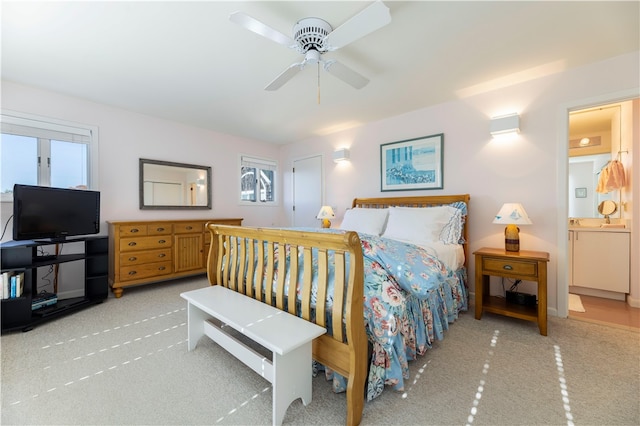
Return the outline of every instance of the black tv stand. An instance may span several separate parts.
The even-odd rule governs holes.
[[[69,314],[98,303],[102,303],[108,296],[108,236],[89,236],[65,240],[64,244],[81,242],[84,246],[84,253],[49,255],[39,255],[42,246],[60,244],[60,241],[11,241],[0,244],[1,273],[20,274],[24,277],[23,293],[18,297],[1,300],[1,332],[19,330],[26,331],[30,330],[37,324]],[[84,260],[84,296],[57,300],[52,304],[33,309],[32,305],[33,301],[40,293],[38,286],[37,267],[55,265]]]
[[[49,261],[57,259],[57,255],[37,255],[33,260],[35,261],[33,262],[38,262]]]

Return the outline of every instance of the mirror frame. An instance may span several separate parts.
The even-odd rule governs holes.
[[[209,166],[204,166],[189,164],[139,158],[139,208],[142,210],[199,210],[212,209],[212,168]],[[172,167],[188,168],[206,171],[207,181],[207,205],[188,206],[168,205],[144,205],[144,164],[160,165]]]

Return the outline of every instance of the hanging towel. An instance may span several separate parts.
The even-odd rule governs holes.
[[[619,160],[615,160],[610,163],[609,167],[610,171],[609,175],[609,179],[607,183],[607,187],[611,190],[620,189],[626,185],[625,176],[625,172],[623,164]]]
[[[596,192],[605,193],[622,188],[626,185],[626,181],[624,167],[621,162],[617,160],[611,161],[601,170]]]
[[[601,169],[599,176],[598,183],[596,188],[596,192],[601,193],[605,193],[609,192],[606,187],[606,182],[608,181],[609,169],[609,164],[611,163],[607,163],[607,165]]]

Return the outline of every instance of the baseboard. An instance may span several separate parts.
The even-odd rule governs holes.
[[[640,308],[640,299],[633,298],[629,295],[627,295],[626,300],[627,304],[631,307],[636,308]]]
[[[615,300],[624,301],[626,296],[625,293],[621,293],[603,290],[589,288],[576,286],[569,286],[569,292],[575,294],[604,298]]]

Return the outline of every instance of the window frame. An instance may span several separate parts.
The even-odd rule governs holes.
[[[278,161],[273,159],[251,155],[241,154],[238,158],[238,183],[239,187],[238,196],[238,201],[239,205],[256,206],[260,205],[265,206],[277,206],[278,204],[279,197],[277,189],[278,175]],[[259,193],[255,200],[246,200],[242,199],[242,168],[245,166],[253,166],[258,170],[257,174],[262,170],[268,170],[273,172],[273,180],[272,185],[273,201],[259,201]],[[260,185],[259,184],[257,190],[258,194],[260,190]]]
[[[48,117],[2,109],[0,113],[0,132],[4,133],[5,124],[10,127],[14,126],[27,127],[32,129],[34,133],[30,134],[11,133],[38,139],[38,155],[46,154],[50,157],[51,144],[45,144],[49,153],[40,152],[41,144],[41,139],[56,140],[55,133],[65,133],[80,137],[88,138],[88,142],[76,141],[62,141],[73,143],[84,143],[87,147],[87,165],[89,169],[87,175],[87,189],[99,190],[99,130],[97,126],[84,124]],[[50,186],[50,175],[45,178],[40,175],[40,169],[38,169],[37,185]],[[13,203],[13,199],[5,194],[0,194],[0,201]]]

